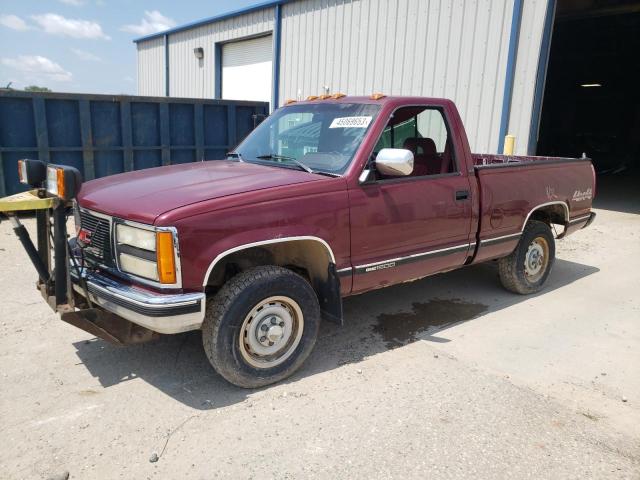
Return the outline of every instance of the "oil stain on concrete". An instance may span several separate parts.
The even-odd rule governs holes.
[[[373,326],[373,331],[381,336],[388,348],[392,349],[416,341],[420,335],[434,333],[457,323],[470,320],[487,311],[488,306],[478,303],[471,303],[456,299],[433,299],[425,303],[413,302],[412,311],[379,315],[377,324]]]

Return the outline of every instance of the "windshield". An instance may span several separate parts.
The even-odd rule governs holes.
[[[310,104],[291,105],[277,110],[262,123],[235,149],[234,153],[243,161],[295,168],[309,169],[314,172],[341,174],[345,171],[366,133],[379,111],[380,106],[371,104],[354,104],[318,103]]]

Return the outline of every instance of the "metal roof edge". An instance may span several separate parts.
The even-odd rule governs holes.
[[[133,43],[137,43],[165,36],[170,34],[195,28],[201,26],[220,21],[256,11],[265,9],[291,2],[292,0],[269,0],[243,8],[200,20],[185,24],[166,30],[140,37],[133,40]]]

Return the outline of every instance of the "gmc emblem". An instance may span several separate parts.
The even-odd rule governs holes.
[[[91,238],[92,234],[91,231],[86,230],[82,228],[81,228],[78,233],[77,237],[79,241],[88,246],[91,242]]]

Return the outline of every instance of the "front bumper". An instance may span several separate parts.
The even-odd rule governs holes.
[[[88,271],[84,269],[77,270],[70,265],[70,275],[73,288],[76,293],[86,298],[87,292],[92,303],[131,322],[158,333],[171,334],[200,329],[203,322],[206,302],[204,293],[194,293],[172,294],[156,293],[123,283],[99,273]]]

